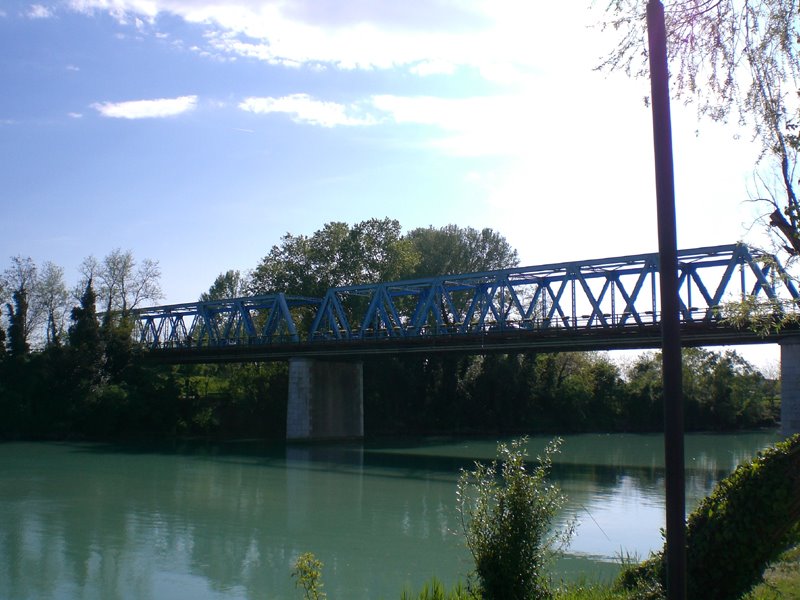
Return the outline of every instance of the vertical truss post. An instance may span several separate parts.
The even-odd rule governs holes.
[[[740,295],[740,300],[743,301],[745,300],[747,292],[746,280],[745,273],[744,264],[743,262],[739,264],[740,276],[740,286],[741,290]]]
[[[613,278],[611,281],[611,305],[612,325],[616,326],[618,321],[616,311],[616,300],[615,302],[616,288],[615,281]]]
[[[686,571],[685,492],[682,379],[677,261],[677,241],[675,211],[673,162],[665,18],[663,4],[658,0],[649,0],[647,7],[647,23],[649,50],[656,186],[660,269],[663,382],[665,427],[666,513],[666,540],[667,596],[670,600],[683,600],[686,596]]]
[[[572,327],[577,329],[577,318],[576,295],[576,279],[579,275],[579,272],[574,272],[570,282],[571,294],[571,309]]]

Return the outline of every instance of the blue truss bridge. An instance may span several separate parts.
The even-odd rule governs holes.
[[[206,362],[283,360],[300,357],[349,359],[381,354],[452,352],[464,353],[652,348],[661,344],[658,253],[651,253],[380,283],[331,288],[322,298],[293,296],[280,291],[266,295],[136,309],[133,337],[152,357],[164,362]],[[750,298],[776,312],[796,311],[800,297],[795,286],[776,259],[740,243],[679,251],[680,315],[683,341],[687,346],[777,342],[776,333],[766,338],[745,327],[737,327],[726,317],[729,305]]]

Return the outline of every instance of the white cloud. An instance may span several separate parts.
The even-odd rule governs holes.
[[[408,0],[376,0],[352,2],[333,0],[139,0],[68,0],[71,9],[89,14],[99,11],[110,13],[121,22],[135,24],[140,18],[152,23],[161,14],[171,15],[207,28],[208,50],[224,55],[247,57],[287,66],[324,64],[343,69],[387,69],[400,67],[419,75],[451,73],[459,66],[472,68],[485,76],[503,83],[514,82],[543,63],[542,56],[557,54],[559,66],[572,59],[593,62],[597,57],[586,57],[584,40],[589,36],[586,28],[593,20],[591,12],[581,3],[541,3],[528,0]]]
[[[28,13],[27,11],[26,16],[32,19],[45,19],[52,18],[55,16],[52,10],[45,6],[38,4],[34,4],[29,7]]]
[[[160,118],[174,116],[193,110],[197,103],[197,96],[192,95],[173,98],[128,101],[115,103],[109,102],[95,103],[90,106],[96,110],[104,117],[129,119]]]
[[[68,115],[70,118],[75,119],[79,119],[83,118],[83,114],[81,113],[73,112],[69,112]]]
[[[556,107],[566,101],[558,96],[543,97],[537,90],[511,95],[493,95],[449,98],[426,96],[375,95],[357,104],[346,104],[314,98],[307,94],[296,94],[280,97],[248,97],[238,104],[239,109],[256,114],[282,113],[290,116],[293,121],[322,127],[388,125],[427,128],[425,145],[453,156],[497,156],[517,158],[521,156],[540,155],[544,145],[570,139],[564,135],[564,130],[575,125],[547,119],[547,115],[556,112]],[[570,103],[576,103],[576,113],[580,108],[580,99],[576,96]]]
[[[439,60],[426,60],[410,67],[410,71],[414,74],[422,76],[437,75],[443,74],[450,75],[454,73],[456,69],[456,65],[451,62]]]
[[[306,94],[294,94],[278,98],[272,97],[253,97],[247,98],[239,104],[239,109],[257,114],[282,113],[290,115],[293,121],[326,127],[331,127],[343,125],[354,126],[372,125],[377,122],[371,115],[365,114],[355,106],[348,106],[334,102],[317,100]]]

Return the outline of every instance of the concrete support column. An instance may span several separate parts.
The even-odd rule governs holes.
[[[289,392],[287,418],[287,440],[353,439],[363,437],[363,362],[333,362],[303,358],[291,358],[289,362]]]
[[[800,337],[791,337],[780,341],[781,351],[781,434],[787,437],[796,433],[800,433]]]

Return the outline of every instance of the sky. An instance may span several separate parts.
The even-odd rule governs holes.
[[[35,2],[3,0],[0,13],[0,271],[16,254],[62,265],[69,284],[78,281],[78,265],[88,256],[102,257],[117,247],[160,262],[165,303],[193,301],[225,270],[252,270],[284,233],[310,234],[332,220],[353,223],[374,217],[398,219],[404,229],[450,224],[498,230],[518,251],[522,266],[657,251],[651,115],[644,101],[650,82],[594,69],[617,42],[614,33],[596,27],[603,14],[587,0],[560,3],[505,0],[57,0]],[[750,228],[760,209],[752,203],[753,167],[759,149],[735,126],[698,122],[693,107],[672,103],[679,248],[759,240],[760,228]]]

